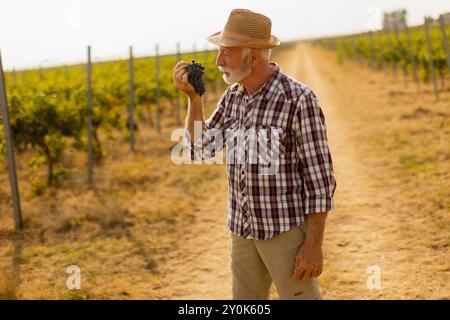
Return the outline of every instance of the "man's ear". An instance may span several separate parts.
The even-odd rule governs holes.
[[[252,49],[250,53],[251,59],[251,63],[252,65],[256,65],[258,63],[260,56],[260,54],[258,50]]]

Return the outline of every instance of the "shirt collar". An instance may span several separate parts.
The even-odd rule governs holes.
[[[238,86],[237,93],[242,96],[245,96],[250,100],[260,95],[264,96],[269,90],[272,86],[276,86],[276,83],[279,78],[281,74],[281,70],[278,64],[274,62],[270,62],[270,65],[275,66],[274,72],[272,74],[268,80],[255,92],[249,96],[245,94],[245,88],[242,84],[238,83]]]

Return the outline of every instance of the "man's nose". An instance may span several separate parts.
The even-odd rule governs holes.
[[[218,55],[216,59],[216,65],[220,66],[224,66],[224,60],[221,55]]]

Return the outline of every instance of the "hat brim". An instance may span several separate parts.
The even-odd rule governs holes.
[[[280,40],[275,36],[271,34],[269,41],[265,43],[247,41],[245,42],[230,38],[221,36],[223,32],[219,31],[207,37],[207,41],[213,44],[218,46],[233,47],[238,47],[261,48],[270,48],[268,49],[274,48],[280,45]]]

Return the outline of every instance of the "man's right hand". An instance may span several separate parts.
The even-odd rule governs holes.
[[[173,70],[173,81],[175,86],[179,89],[183,91],[190,99],[199,98],[200,96],[196,93],[194,88],[188,81],[187,71],[186,69],[187,63],[184,61],[179,61],[176,65]]]

